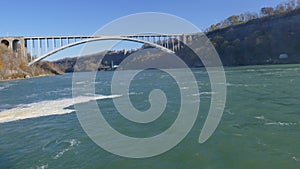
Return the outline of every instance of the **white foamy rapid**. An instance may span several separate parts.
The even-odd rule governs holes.
[[[72,99],[74,98],[68,98],[59,100],[45,101],[24,105],[20,105],[19,107],[0,112],[0,123],[4,123],[13,121],[39,117],[52,115],[56,115],[67,114],[75,111],[71,109],[66,109],[66,108],[75,104],[88,102],[94,100],[107,99],[120,97],[120,95],[113,95],[105,96],[101,95],[99,96],[82,96]]]

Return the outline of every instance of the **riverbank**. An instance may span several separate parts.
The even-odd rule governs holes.
[[[33,69],[41,69],[37,72],[39,73],[33,73],[32,71],[30,72],[26,72],[22,71],[21,73],[15,70],[11,71],[16,73],[12,74],[9,76],[4,77],[0,76],[0,82],[16,80],[25,79],[41,77],[48,76],[60,75],[64,74],[63,72],[59,71],[52,72],[47,70],[43,70],[43,68],[36,68],[36,67]]]
[[[17,78],[4,79],[0,79],[0,82],[4,82],[18,80],[29,79],[43,77],[51,76],[55,76],[55,74],[41,74],[39,75],[30,77],[26,77],[22,78],[23,77]]]

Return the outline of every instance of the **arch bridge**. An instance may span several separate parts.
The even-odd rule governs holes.
[[[138,34],[136,35],[114,35],[92,36],[41,36],[19,37],[0,37],[0,41],[1,45],[7,48],[11,52],[20,54],[20,57],[24,57],[28,59],[29,65],[33,64],[54,54],[55,53],[74,46],[86,43],[98,41],[109,40],[122,40],[135,42],[145,44],[162,50],[170,53],[178,51],[182,49],[182,43],[186,43],[187,41],[192,40],[192,35],[180,34]]]

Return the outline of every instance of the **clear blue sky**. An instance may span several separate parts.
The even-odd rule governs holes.
[[[1,2],[0,10],[1,12],[0,36],[6,36],[7,34],[11,36],[64,35],[91,35],[101,27],[107,23],[113,20],[126,15],[141,12],[160,12],[173,14],[188,20],[197,26],[201,29],[205,29],[212,24],[224,19],[231,15],[251,11],[258,12],[261,7],[268,6],[275,6],[284,0],[168,0],[105,0],[54,0],[6,0]]]

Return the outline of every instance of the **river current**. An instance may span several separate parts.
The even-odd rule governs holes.
[[[164,72],[156,70],[146,70],[136,76],[131,85],[128,94],[134,107],[145,112],[149,107],[149,92],[157,87],[165,92],[168,99],[168,104],[163,115],[153,123],[145,124],[136,124],[123,118],[118,113],[112,100],[124,97],[123,95],[112,95],[110,91],[111,81],[114,72],[98,72],[95,83],[95,95],[78,97],[74,100],[72,96],[72,74],[0,82],[0,168],[85,168],[138,169],[142,168],[181,169],[197,169],[201,168],[214,169],[266,168],[279,169],[292,169],[300,167],[300,86],[300,65],[273,65],[271,66],[253,66],[225,68],[227,83],[227,95],[226,106],[220,124],[210,139],[202,144],[198,144],[198,138],[209,108],[212,94],[208,77],[204,69],[192,69],[199,87],[200,109],[196,122],[187,136],[174,148],[160,155],[143,159],[134,159],[121,157],[106,151],[93,142],[83,130],[75,114],[74,104],[81,104],[96,100],[107,121],[118,131],[132,137],[149,137],[160,133],[168,128],[176,119],[180,105],[180,90],[188,90],[188,88],[179,88],[175,81]]]

